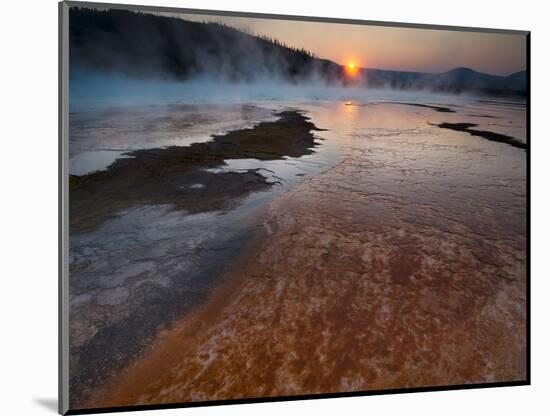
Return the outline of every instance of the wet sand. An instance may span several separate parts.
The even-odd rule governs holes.
[[[150,404],[372,390],[395,388],[523,380],[526,376],[526,266],[525,152],[505,144],[487,141],[432,125],[444,121],[425,114],[398,113],[384,105],[347,109],[343,121],[349,130],[342,162],[322,173],[308,178],[270,202],[262,230],[242,254],[240,264],[201,308],[177,321],[171,329],[161,331],[145,354],[126,368],[106,390],[97,391],[88,403],[90,407]]]

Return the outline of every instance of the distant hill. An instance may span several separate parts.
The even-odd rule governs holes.
[[[449,71],[438,74],[411,72],[392,71],[372,69],[363,69],[363,76],[368,86],[374,88],[424,89],[454,93],[473,92],[495,95],[516,95],[521,96],[526,95],[527,87],[527,75],[525,70],[506,76],[498,76],[476,72],[469,68],[456,68]]]
[[[314,81],[330,84],[366,86],[372,88],[425,89],[434,91],[457,92],[467,91],[500,95],[526,95],[526,71],[503,77],[479,73],[467,68],[457,68],[442,74],[432,74],[371,69],[361,69],[358,77],[351,79],[347,77],[342,66],[329,60],[318,58],[308,51],[288,46],[274,39],[255,36],[218,23],[204,23],[185,20],[178,18],[120,10],[105,11],[86,8],[71,7],[69,29],[71,78],[83,72],[94,72],[122,74],[130,78],[186,80],[201,76],[223,79],[231,82],[246,81],[277,80],[294,83]]]

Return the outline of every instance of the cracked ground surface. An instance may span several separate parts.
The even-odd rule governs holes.
[[[201,304],[166,327],[152,329],[150,345],[104,389],[96,389],[88,407],[229,399],[521,380],[526,378],[526,155],[523,150],[460,132],[437,128],[436,123],[472,122],[521,140],[526,116],[520,108],[475,102],[452,107],[454,112],[438,111],[448,105],[399,106],[381,103],[362,105],[302,105],[316,126],[329,129],[318,134],[324,140],[308,163],[327,158],[332,161],[321,170],[304,176],[270,198],[267,206],[252,220],[240,206],[233,211],[234,218],[192,217],[185,219],[163,212],[161,207],[147,208],[160,218],[153,229],[161,234],[163,229],[181,231],[182,243],[168,245],[173,252],[166,260],[154,250],[167,250],[167,244],[142,245],[143,234],[135,235],[141,249],[160,259],[166,270],[181,268],[193,258],[191,245],[206,229],[219,230],[249,218],[247,241],[210,264],[214,268],[205,270],[199,263],[187,276],[223,276]],[[117,279],[157,280],[155,288],[162,286],[161,276],[147,259],[124,258],[117,274],[104,273],[114,284]],[[96,303],[107,306],[135,297],[121,287],[102,294]],[[278,178],[301,175],[296,171],[267,164]],[[192,290],[193,285],[182,280],[181,292],[167,291],[179,297]],[[238,258],[231,270],[216,268],[216,264]],[[233,246],[217,235],[220,250]],[[228,169],[239,170],[244,166],[228,164]],[[151,234],[151,241],[163,241]],[[123,323],[124,314],[116,314]]]

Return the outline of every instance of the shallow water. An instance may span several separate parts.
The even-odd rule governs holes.
[[[124,153],[135,150],[171,146],[184,146],[197,142],[208,141],[212,135],[226,133],[231,130],[251,127],[259,122],[272,120],[276,118],[271,111],[252,105],[243,104],[205,105],[197,104],[193,105],[173,103],[133,106],[105,106],[85,108],[69,115],[70,129],[70,174],[81,175],[106,168]]]
[[[342,294],[355,289],[354,301],[367,317],[362,325],[373,325],[379,336],[364,343],[384,342],[395,347],[396,357],[404,354],[388,337],[389,324],[402,328],[404,311],[419,324],[410,345],[422,345],[419,337],[446,331],[450,338],[441,341],[451,352],[438,358],[450,366],[453,359],[472,359],[474,344],[457,347],[458,325],[480,335],[485,325],[494,325],[496,341],[513,344],[511,363],[499,364],[503,351],[487,352],[486,373],[465,375],[451,367],[446,381],[440,362],[430,374],[430,357],[422,355],[420,368],[414,369],[406,353],[402,366],[423,385],[491,381],[507,377],[521,378],[525,308],[526,185],[526,154],[523,150],[433,125],[444,122],[478,123],[477,129],[499,132],[525,142],[526,111],[523,103],[454,96],[392,96],[387,99],[268,101],[223,106],[183,105],[125,109],[114,112],[84,112],[71,116],[71,172],[77,175],[104,168],[123,152],[136,149],[186,144],[274,118],[274,112],[290,108],[303,110],[322,131],[315,132],[318,144],[313,155],[269,161],[251,159],[231,160],[212,171],[257,169],[274,185],[268,190],[250,195],[229,211],[189,215],[166,206],[146,206],[121,212],[94,231],[70,236],[71,343],[74,363],[112,351],[113,331],[124,327],[123,338],[153,338],[158,329],[204,300],[259,228],[264,227],[269,234],[256,254],[255,269],[271,275],[276,280],[252,280],[232,307],[238,320],[226,316],[196,340],[190,363],[204,369],[230,357],[243,366],[248,358],[215,352],[214,340],[230,350],[232,345],[242,345],[249,355],[254,353],[250,337],[260,337],[269,346],[275,337],[298,358],[308,350],[298,346],[287,326],[316,321],[326,343],[337,347],[335,328],[349,323],[348,311],[340,310],[333,319],[318,319],[315,311],[332,309]],[[185,367],[167,370],[167,377],[184,378],[174,389],[159,381],[156,388],[141,380],[151,391],[140,391],[142,403],[241,397],[252,395],[278,395],[355,389],[401,387],[408,382],[387,368],[383,357],[364,368],[365,353],[348,344],[339,346],[354,352],[356,378],[341,369],[333,374],[297,374],[290,363],[281,358],[279,369],[261,391],[231,389],[242,375],[233,365],[217,373],[221,384],[201,391],[201,377]],[[255,328],[241,313],[265,317],[271,335]],[[302,363],[305,369],[335,359],[329,346],[314,361]],[[282,301],[288,311],[278,327],[269,319]],[[449,107],[454,113],[403,104],[412,102]],[[500,326],[505,314],[512,334],[507,337]],[[307,286],[312,270],[318,270],[313,284],[320,292]],[[424,348],[441,348],[426,337]],[[459,313],[478,321],[464,324]],[[439,310],[426,321],[425,309]],[[329,377],[337,381],[331,386],[321,383]],[[161,301],[162,308],[143,314]],[[223,328],[227,337],[213,336]],[[205,350],[209,359],[198,358]],[[80,370],[73,365],[74,378]]]

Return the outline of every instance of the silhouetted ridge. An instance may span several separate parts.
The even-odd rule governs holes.
[[[375,88],[387,87],[401,89],[422,89],[454,93],[471,92],[482,93],[492,95],[503,95],[526,96],[526,71],[521,71],[508,76],[498,76],[476,72],[469,68],[456,68],[440,74],[436,74],[368,69],[362,70],[369,86]]]
[[[70,8],[70,57],[71,69],[121,73],[134,78],[156,78],[185,80],[195,76],[209,76],[225,78],[230,81],[249,81],[266,78],[278,78],[298,81],[319,74],[328,82],[336,80],[340,76],[341,66],[329,61],[317,59],[308,51],[289,47],[276,40],[265,37],[257,37],[218,23],[203,23],[174,18],[120,10],[101,11],[84,8]]]
[[[291,47],[275,39],[264,36],[257,36],[219,23],[190,21],[179,18],[122,10],[100,10],[70,7],[70,56],[71,78],[83,72],[120,74],[135,79],[159,79],[186,80],[196,77],[205,77],[235,82],[247,82],[269,80],[296,83],[307,81],[316,81],[328,84],[366,86],[371,88],[420,89],[455,93],[472,92],[496,95],[526,96],[526,71],[521,71],[505,77],[480,73],[468,68],[458,68],[439,74],[371,69],[361,69],[358,76],[354,78],[347,77],[341,65],[325,59],[320,59],[305,49]]]

